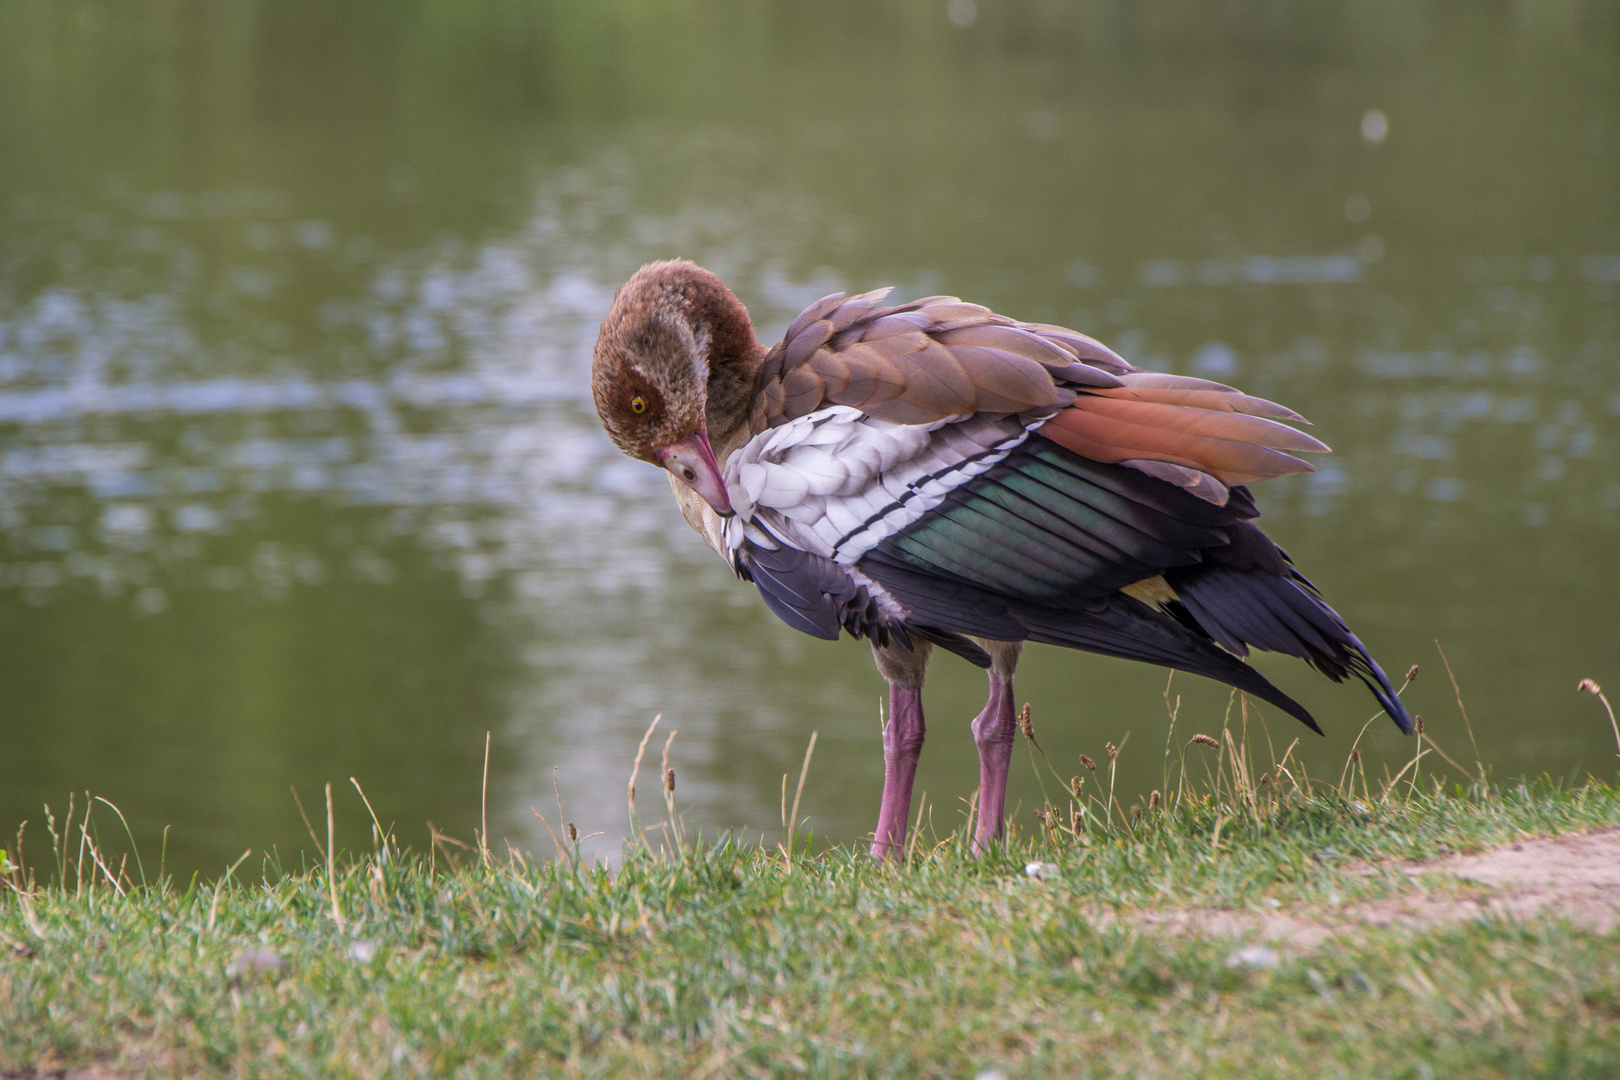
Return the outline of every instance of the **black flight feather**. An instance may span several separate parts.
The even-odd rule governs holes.
[[[1336,682],[1352,674],[1365,684],[1403,733],[1411,734],[1414,722],[1383,671],[1335,611],[1322,600],[1310,583],[1290,567],[1286,576],[1276,576],[1262,569],[1243,570],[1209,564],[1167,572],[1166,579],[1201,628],[1230,649],[1234,640],[1258,648],[1299,657]]]
[[[821,591],[807,553],[783,546],[771,551],[750,544],[744,551],[745,564],[754,583],[767,607],[789,626],[812,636],[826,640],[837,640],[841,622],[834,602]]]
[[[1320,729],[1307,710],[1270,683],[1263,675],[1166,613],[1119,593],[1060,608],[996,595],[967,582],[923,572],[894,556],[877,552],[861,560],[860,568],[908,611],[908,625],[925,624],[959,634],[999,640],[1028,640],[1154,664],[1215,679],[1277,706],[1320,734]]]

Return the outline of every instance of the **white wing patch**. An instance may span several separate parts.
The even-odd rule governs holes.
[[[1050,416],[956,416],[928,425],[905,425],[876,420],[854,408],[834,406],[798,418],[755,437],[726,459],[724,474],[735,515],[726,522],[727,548],[734,553],[746,539],[771,550],[782,543],[850,566],[880,542],[913,524],[957,487],[999,462]]]

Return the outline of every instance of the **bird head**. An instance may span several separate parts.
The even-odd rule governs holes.
[[[592,362],[592,388],[596,410],[610,438],[626,455],[658,465],[689,486],[721,516],[733,513],[723,476],[711,446],[705,419],[714,332],[700,311],[700,290],[718,284],[718,278],[687,261],[645,266],[618,291],[597,340]]]

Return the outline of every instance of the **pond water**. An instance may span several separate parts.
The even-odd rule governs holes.
[[[573,4],[532,2],[72,4],[19,0],[0,11],[0,836],[28,818],[31,855],[44,848],[43,814],[91,791],[119,805],[149,861],[167,836],[169,866],[214,874],[248,848],[295,866],[312,848],[289,788],[315,816],[332,781],[342,842],[370,844],[353,776],[402,841],[425,848],[429,824],[467,841],[479,823],[485,732],[491,837],[549,855],[541,814],[577,823],[591,854],[612,855],[626,829],[625,785],[643,730],[661,712],[689,831],[778,839],[783,780],[819,733],[801,808],[820,839],[854,842],[874,822],[880,785],[879,680],[861,643],[819,643],[781,626],[680,521],[661,472],[619,456],[599,430],[586,390],[590,349],[613,288],[644,261],[683,254],[723,274],[771,341],[806,302],[837,289],[945,292],[1098,335],[1141,366],[1218,378],[1299,409],[1336,452],[1315,472],[1258,489],[1265,522],[1394,676],[1423,665],[1407,697],[1453,757],[1475,757],[1434,642],[1448,653],[1482,758],[1497,775],[1614,776],[1609,724],[1578,679],[1620,684],[1620,18],[1604,3],[1255,4],[1009,2]],[[1079,654],[1032,649],[1017,687],[1057,774],[1127,738],[1118,784],[1132,798],[1160,782],[1166,733],[1165,672]],[[954,828],[977,774],[967,723],[983,699],[978,670],[944,657],[930,678],[931,737],[919,777],[938,829]],[[1267,717],[1278,752],[1297,735],[1311,773],[1334,777],[1375,706],[1369,695],[1273,657],[1259,666],[1318,715],[1325,740]],[[1222,687],[1177,676],[1181,732],[1218,730],[1229,698]],[[1411,748],[1380,718],[1361,745],[1399,768]],[[1011,799],[1026,820],[1042,790],[1021,749]]]

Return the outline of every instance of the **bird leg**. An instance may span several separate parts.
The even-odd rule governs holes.
[[[982,854],[1002,833],[1008,777],[1017,724],[1012,679],[1023,644],[975,639],[991,655],[992,663],[989,672],[989,695],[985,707],[972,723],[971,727],[979,753],[981,767],[977,825],[972,845],[974,854]]]
[[[884,785],[878,821],[871,850],[872,857],[881,860],[903,854],[908,826],[914,777],[925,735],[925,727],[920,688],[890,683],[890,717],[883,734],[885,765]]]
[[[871,850],[872,857],[880,860],[903,855],[909,821],[913,782],[925,735],[925,724],[922,703],[922,688],[927,662],[932,646],[921,640],[910,650],[895,643],[885,646],[873,645],[874,658],[880,671],[889,682],[889,720],[883,731],[885,766],[884,784],[878,821]]]

